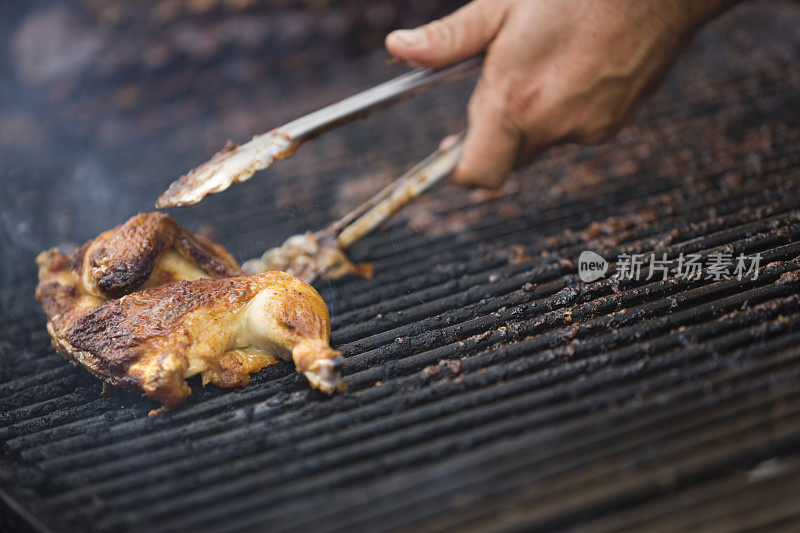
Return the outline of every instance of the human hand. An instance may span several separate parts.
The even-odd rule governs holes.
[[[697,28],[734,2],[730,0],[474,0],[448,16],[413,30],[401,30],[390,33],[386,39],[386,47],[391,54],[413,65],[440,68],[487,50],[482,74],[469,103],[468,114],[469,125],[462,157],[454,173],[454,179],[462,184],[498,188],[514,166],[529,161],[546,147],[562,142],[598,143],[609,139],[632,117],[640,101],[652,91]]]

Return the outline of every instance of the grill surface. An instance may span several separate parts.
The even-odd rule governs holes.
[[[193,527],[217,531],[256,529],[283,530],[509,529],[664,530],[792,529],[800,519],[800,199],[800,33],[800,4],[761,3],[741,7],[705,30],[637,121],[606,147],[558,147],[492,195],[444,185],[354,250],[353,259],[375,261],[376,277],[317,284],[333,316],[333,343],[346,357],[344,372],[352,393],[328,398],[310,390],[288,364],[271,367],[254,376],[248,387],[226,391],[193,383],[194,395],[176,411],[147,418],[153,402],[121,391],[102,396],[99,382],[52,351],[33,294],[35,252],[52,244],[83,241],[149,205],[170,178],[202,158],[187,148],[208,139],[207,156],[234,126],[207,110],[188,110],[171,125],[145,126],[137,113],[118,111],[73,124],[78,133],[61,131],[77,109],[96,110],[111,102],[113,91],[100,84],[55,101],[20,102],[18,89],[6,84],[4,103],[24,110],[52,106],[43,158],[3,135],[3,304],[0,320],[0,486],[7,506],[37,529],[173,531]],[[212,226],[218,239],[240,258],[249,257],[299,231],[324,225],[435,146],[435,139],[459,128],[468,85],[410,102],[315,141],[275,169],[198,207],[173,213],[192,227]],[[621,253],[758,253],[764,258],[757,280],[579,282],[574,264],[586,248],[612,259]],[[389,75],[380,55],[338,58],[336,86],[325,71],[303,81],[305,95],[343,96]],[[324,103],[286,95],[276,82],[261,90],[254,114],[268,126]],[[109,120],[131,130],[120,142],[92,129],[90,120]],[[157,69],[144,88],[179,82],[180,64]],[[259,90],[245,82],[227,100],[240,103]],[[219,88],[200,89],[188,99],[225,99]],[[219,74],[223,65],[210,61],[202,72]]]

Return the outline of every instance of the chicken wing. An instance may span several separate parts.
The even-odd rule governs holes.
[[[101,234],[77,250],[72,268],[80,275],[84,291],[101,297],[116,298],[140,288],[154,287],[169,281],[238,276],[244,274],[237,263],[222,246],[190,232],[169,216],[162,213],[154,212],[136,215],[123,224]]]

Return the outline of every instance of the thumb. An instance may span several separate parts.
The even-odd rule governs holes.
[[[502,0],[475,0],[447,16],[412,30],[395,30],[386,37],[386,48],[394,56],[409,63],[430,68],[440,68],[474,56],[486,48],[497,33],[503,21],[507,2]]]

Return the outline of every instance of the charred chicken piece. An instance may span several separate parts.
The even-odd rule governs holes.
[[[204,385],[210,382],[222,387],[246,385],[250,374],[281,359],[293,362],[315,388],[327,393],[347,390],[340,374],[341,356],[329,346],[330,322],[325,302],[310,285],[284,272],[269,272],[252,276],[224,277],[226,273],[241,274],[235,262],[220,246],[191,234],[164,214],[139,215],[79,248],[74,256],[60,254],[55,248],[38,255],[39,279],[36,295],[48,318],[47,329],[57,350],[112,385],[140,391],[161,402],[166,410],[180,403],[191,391],[184,379],[200,373]],[[106,297],[129,291],[116,299]]]

